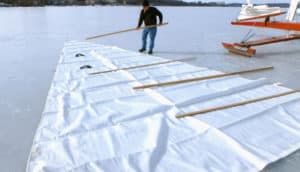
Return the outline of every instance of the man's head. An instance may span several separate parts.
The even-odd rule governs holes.
[[[142,5],[143,5],[144,10],[145,9],[148,9],[150,5],[148,0],[144,0]]]

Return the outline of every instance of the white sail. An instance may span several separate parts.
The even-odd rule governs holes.
[[[286,19],[289,21],[293,21],[296,13],[297,11],[298,5],[300,1],[300,0],[291,0],[289,9],[287,15]]]
[[[226,172],[230,171],[247,172],[261,171],[266,165],[285,157],[300,148],[299,114],[300,110],[300,94],[291,95],[262,102],[258,102],[225,110],[215,111],[205,115],[179,120],[173,116],[183,112],[223,105],[233,102],[238,102],[285,92],[290,89],[269,83],[267,79],[248,80],[239,76],[208,80],[166,88],[135,91],[132,86],[150,83],[158,83],[178,78],[185,79],[222,73],[203,67],[198,67],[182,62],[154,67],[140,68],[92,76],[88,73],[106,69],[113,69],[165,61],[164,58],[142,54],[115,47],[100,45],[87,42],[71,42],[65,43],[48,96],[42,119],[36,132],[27,166],[27,172],[51,172],[74,171],[78,172],[93,171],[140,171],[144,172],[161,171],[171,172],[176,171],[213,171]],[[93,68],[80,70],[80,66],[90,64]],[[86,56],[74,58],[77,53],[82,53]]]

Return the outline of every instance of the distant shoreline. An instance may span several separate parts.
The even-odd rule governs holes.
[[[183,2],[185,3],[154,3],[151,5],[156,6],[167,6],[190,7],[240,7],[244,4],[240,3],[230,3],[226,4],[210,3],[187,3]],[[63,7],[64,6],[141,6],[138,4],[122,4],[116,3],[98,4],[54,4],[36,5],[16,5],[6,4],[0,3],[0,7],[38,7],[59,6]],[[265,5],[282,7],[284,8],[289,7],[289,4],[287,3],[266,3]],[[259,4],[254,4],[257,5],[261,5]]]

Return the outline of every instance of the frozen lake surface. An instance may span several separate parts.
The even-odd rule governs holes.
[[[1,66],[0,71],[1,78],[0,83],[0,114],[1,118],[0,125],[0,171],[20,172],[25,170],[26,163],[34,135],[42,113],[47,95],[61,50],[65,41],[72,40],[84,40],[85,37],[132,27],[136,27],[140,7],[42,7],[40,8],[0,8],[0,37],[1,55],[0,62]],[[196,57],[192,64],[228,72],[242,69],[273,65],[275,70],[246,75],[252,78],[266,77],[275,82],[279,82],[290,88],[300,88],[299,76],[300,72],[299,41],[295,41],[265,46],[257,48],[257,55],[251,59],[243,58],[228,54],[219,43],[223,41],[233,42],[241,40],[249,29],[240,27],[232,27],[229,22],[237,16],[239,8],[159,7],[164,15],[164,20],[171,23],[167,26],[159,29],[156,42],[155,55],[168,58],[189,57]],[[133,32],[94,40],[97,44],[114,45],[131,50],[136,50],[140,48],[140,32]],[[300,155],[299,151],[289,157],[269,166],[265,171],[277,172],[284,171],[295,172],[299,170]],[[256,30],[257,37],[271,36],[286,33],[262,29]]]

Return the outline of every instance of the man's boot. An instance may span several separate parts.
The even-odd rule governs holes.
[[[147,49],[144,48],[142,48],[138,50],[140,51],[138,52],[143,52]]]

